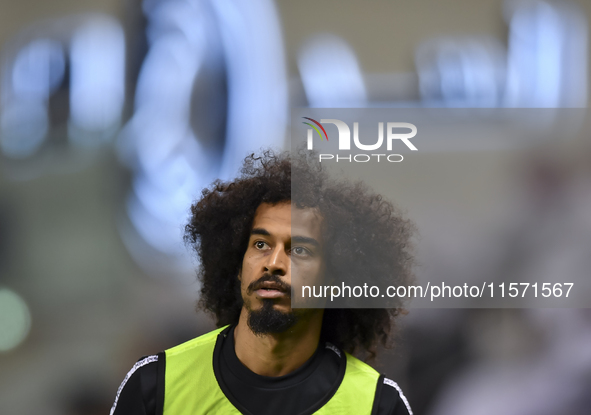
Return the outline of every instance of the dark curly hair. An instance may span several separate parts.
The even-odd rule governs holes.
[[[200,262],[198,277],[202,285],[199,306],[215,316],[218,327],[237,323],[243,303],[238,275],[247,247],[255,212],[262,203],[274,204],[290,201],[300,208],[318,208],[324,219],[324,240],[331,242],[324,247],[327,275],[382,275],[398,285],[407,285],[413,280],[411,247],[410,240],[414,227],[392,204],[360,183],[331,180],[318,163],[310,163],[312,155],[301,152],[294,158],[288,153],[277,154],[266,150],[259,156],[251,155],[246,158],[239,178],[229,183],[217,181],[209,188],[203,190],[201,198],[191,208],[191,218],[185,229],[185,241],[195,249]],[[322,333],[323,338],[350,353],[365,352],[374,357],[377,344],[386,346],[393,331],[395,317],[404,310],[397,308],[348,309],[325,309]],[[380,261],[363,261],[367,252]],[[292,172],[297,179],[292,185]]]

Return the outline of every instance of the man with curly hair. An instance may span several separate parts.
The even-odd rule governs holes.
[[[112,409],[111,415],[160,414],[170,415],[217,414],[372,414],[413,415],[409,405],[398,385],[352,355],[359,352],[370,358],[375,356],[376,345],[387,343],[401,309],[357,309],[292,308],[292,283],[294,275],[313,283],[349,276],[377,275],[395,285],[408,284],[412,278],[409,241],[413,228],[391,204],[359,184],[331,181],[321,169],[302,155],[291,160],[288,153],[277,155],[268,151],[257,157],[246,157],[241,177],[230,183],[215,182],[191,208],[191,218],[184,238],[195,249],[201,264],[198,275],[201,283],[200,307],[215,316],[218,329],[161,353],[139,360],[123,381]]]

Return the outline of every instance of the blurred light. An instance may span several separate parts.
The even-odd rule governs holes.
[[[146,57],[139,76],[136,97],[136,111],[146,108],[159,118],[164,117],[177,116],[184,124],[188,122],[192,84],[198,72],[202,53],[202,45],[188,42],[187,38],[178,33],[172,33],[155,40]],[[165,111],[161,115],[159,111]]]
[[[63,81],[65,69],[65,61],[64,52],[60,42],[42,38],[31,41],[19,50],[11,64],[7,65],[7,70],[10,75],[4,86],[2,97],[3,110],[0,119],[0,148],[5,156],[12,158],[25,158],[34,154],[45,140],[49,125],[48,110],[47,106],[50,95],[60,86]]]
[[[189,43],[198,45],[204,41],[204,24],[195,24],[203,15],[203,2],[191,0],[170,0],[156,2],[144,1],[144,11],[150,22],[146,32],[148,40],[151,45],[162,36],[167,35],[174,31],[178,31],[186,38]]]
[[[132,192],[128,198],[126,210],[134,229],[150,247],[179,261],[188,261],[186,250],[182,242],[182,225],[185,220],[194,192],[204,184],[199,180],[208,168],[212,167],[191,128],[191,100],[195,81],[205,57],[207,36],[205,32],[207,15],[200,2],[187,0],[153,3],[145,8],[148,19],[148,36],[151,45],[140,71],[135,98],[135,113],[122,134],[124,156],[130,166],[136,170]],[[133,239],[129,234],[124,237],[128,242]],[[138,250],[133,250],[134,257],[138,256]],[[122,232],[129,232],[129,228],[122,228]]]
[[[587,102],[587,22],[577,6],[569,2],[553,3],[542,1],[509,1],[505,4],[509,29],[508,52],[504,50],[499,41],[491,38],[466,37],[460,38],[438,38],[421,44],[416,53],[416,63],[423,103],[430,106],[471,107],[505,107],[544,108],[585,107]]]
[[[70,49],[71,71],[70,94],[70,137],[76,142],[83,140],[85,132],[99,133],[100,136],[108,136],[119,123],[124,102],[125,88],[125,41],[123,31],[119,23],[115,20],[106,16],[92,18],[80,27],[73,35]]]
[[[167,161],[159,170],[160,176],[155,180],[153,176],[137,175],[133,182],[134,193],[150,212],[153,215],[164,221],[173,219],[175,223],[182,223],[185,219],[190,205],[194,196],[195,189],[206,187],[208,183],[202,181],[200,176],[194,169],[185,155],[178,154],[173,158]]]
[[[30,330],[31,324],[31,316],[27,305],[21,297],[13,291],[4,288],[0,290],[0,352],[5,352],[13,349],[23,342]]]
[[[237,174],[245,156],[254,151],[273,146],[282,146],[285,138],[288,112],[287,72],[285,66],[285,59],[279,15],[272,0],[253,0],[246,2],[238,0],[218,1],[210,0],[217,17],[223,45],[224,57],[227,67],[229,89],[227,129],[226,140],[219,177],[223,180],[229,180]]]
[[[61,43],[53,40],[45,39],[36,39],[19,51],[15,59],[12,70],[12,87],[14,95],[23,98],[34,98],[47,100],[52,92],[56,90],[63,81],[65,68],[65,61],[63,49]]]
[[[345,41],[335,35],[322,35],[313,38],[303,47],[298,57],[298,67],[308,101],[309,107],[366,107],[367,96],[362,73],[355,52]]]
[[[427,104],[448,106],[479,107],[497,107],[501,102],[505,79],[505,51],[497,40],[490,38],[474,38],[441,38],[423,43],[417,48],[416,60],[421,96]]]
[[[67,116],[69,139],[76,144],[99,144],[114,134],[120,125],[125,95],[125,44],[123,31],[120,24],[110,16],[93,14],[89,16],[74,16],[35,25],[17,36],[6,49],[2,70],[0,132],[0,150],[6,157],[23,159],[35,155],[48,137],[58,137],[62,134],[48,135],[53,129],[60,131]],[[69,101],[64,100],[61,94],[56,93],[61,90],[69,92]],[[48,142],[45,148],[50,148],[58,143]]]
[[[149,263],[153,255],[167,255],[178,263],[177,269],[193,269],[182,241],[183,228],[193,198],[216,178],[234,177],[245,155],[262,147],[283,144],[287,115],[287,86],[284,55],[278,16],[271,0],[255,0],[247,3],[238,1],[180,0],[161,1],[150,0],[143,3],[147,24],[146,34],[149,48],[139,74],[132,117],[121,133],[119,147],[121,157],[135,172],[126,208],[132,227],[120,227],[124,239],[136,261]],[[228,102],[208,109],[208,118],[194,113],[195,98],[203,106],[227,96]],[[214,137],[200,137],[201,130],[211,131],[211,124],[227,121],[227,128]],[[196,84],[212,83],[220,90],[209,88],[205,96],[195,97]],[[146,246],[130,246],[139,236]],[[214,110],[225,111],[229,114],[216,114]],[[129,234],[132,228],[137,236]]]
[[[508,78],[506,96],[506,105],[512,107],[585,107],[587,102],[587,23],[582,12],[572,3],[552,3],[541,1],[533,2],[517,2],[513,9],[508,11],[508,18],[510,27],[508,65]]]
[[[146,207],[137,197],[131,195],[128,197],[126,209],[132,224],[141,237],[153,248],[162,253],[175,257],[182,257],[182,254],[187,252],[182,243],[182,238],[183,234],[181,221],[163,220],[149,212]]]

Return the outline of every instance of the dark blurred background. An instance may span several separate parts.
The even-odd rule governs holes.
[[[589,90],[588,37],[591,1],[414,0],[390,1],[184,0],[3,0],[0,9],[0,409],[2,415],[107,414],[121,379],[141,355],[153,354],[214,328],[210,318],[194,311],[199,289],[194,277],[198,264],[181,241],[190,204],[213,179],[234,177],[244,156],[263,147],[288,148],[289,107],[538,108],[576,108],[568,140],[558,134],[554,140],[504,142],[498,146],[451,147],[425,154],[412,165],[414,173],[403,178],[396,201],[418,225],[418,274],[437,272],[459,282],[477,275],[550,280],[557,274],[590,279],[591,223],[591,151],[586,110]],[[396,349],[385,351],[375,364],[404,388],[416,415],[579,415],[591,413],[591,313],[585,309],[413,309],[401,319]]]

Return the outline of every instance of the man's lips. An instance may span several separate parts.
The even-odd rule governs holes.
[[[268,299],[286,297],[287,293],[284,292],[276,289],[262,289],[264,288],[255,291],[256,295],[261,298]]]
[[[256,282],[252,288],[252,292],[256,293],[257,296],[261,298],[276,298],[287,297],[291,295],[291,292],[286,285],[279,282],[273,281],[263,281],[265,280]]]

